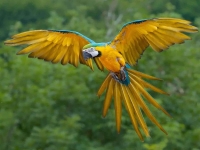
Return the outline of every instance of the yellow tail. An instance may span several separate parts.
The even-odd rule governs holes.
[[[120,132],[121,120],[122,104],[122,100],[129,114],[134,128],[139,137],[142,141],[144,140],[139,128],[139,126],[141,127],[147,137],[150,136],[148,128],[141,112],[142,109],[144,112],[154,124],[160,128],[166,135],[167,133],[163,128],[158,122],[149,109],[145,103],[142,97],[142,96],[157,108],[163,111],[166,115],[170,116],[165,110],[165,109],[158,104],[155,100],[144,88],[148,88],[156,92],[163,94],[169,95],[169,94],[163,91],[148,83],[141,78],[144,78],[154,80],[160,80],[160,79],[131,69],[127,69],[130,79],[130,83],[128,86],[120,83],[118,82],[109,74],[108,75],[102,84],[97,94],[100,97],[106,88],[106,96],[104,101],[103,112],[103,117],[105,117],[108,111],[112,98],[113,96],[114,98],[115,113],[116,121],[116,127],[118,132]]]

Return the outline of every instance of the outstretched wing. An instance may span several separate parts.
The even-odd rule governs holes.
[[[50,62],[55,63],[62,62],[60,63],[64,65],[68,63],[69,63],[75,66],[78,66],[79,62],[87,65],[91,68],[93,69],[92,62],[92,60],[89,60],[85,61],[82,55],[82,49],[85,45],[90,43],[94,43],[94,41],[76,31],[60,30],[32,30],[34,31],[29,31],[17,34],[12,37],[12,39],[5,41],[6,46],[7,45],[13,46],[24,45],[29,45],[23,49],[16,54],[25,54],[29,53],[28,57],[34,58],[43,59],[47,61],[52,61]]]
[[[144,20],[139,20],[135,21],[125,24],[119,33],[110,44],[113,47],[120,52],[129,64],[134,65],[136,64],[141,55],[148,46],[150,45],[155,51],[160,52],[166,49],[170,46],[174,44],[178,44],[182,43],[186,40],[190,39],[190,37],[182,33],[183,32],[187,32],[191,33],[196,32],[199,30],[197,28],[191,25],[189,21],[180,19],[170,18],[160,18],[156,19]]]

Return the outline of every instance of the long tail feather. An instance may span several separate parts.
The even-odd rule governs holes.
[[[143,80],[143,78],[145,78],[153,80],[162,80],[157,78],[137,71],[129,69],[127,69],[128,74],[130,79],[130,83],[127,85],[121,83],[116,80],[109,74],[104,81],[101,86],[98,92],[98,96],[101,96],[106,89],[106,95],[103,108],[103,116],[105,117],[108,111],[112,98],[114,98],[115,109],[116,127],[118,132],[120,132],[121,120],[122,104],[122,100],[127,110],[131,120],[133,126],[137,134],[142,141],[144,140],[141,132],[140,129],[141,128],[146,136],[149,137],[149,131],[146,123],[143,117],[141,110],[145,113],[150,120],[161,130],[166,134],[168,134],[167,133],[162,126],[161,126],[153,115],[144,101],[142,97],[143,97],[150,103],[154,106],[162,111],[167,115],[170,116],[164,108],[158,104],[155,100],[144,88],[148,88],[152,90],[161,94],[165,94],[168,95],[167,93]]]
[[[106,97],[104,102],[103,113],[103,117],[107,116],[106,115],[111,102],[113,93],[114,81],[114,79],[110,80],[107,90],[106,95]]]
[[[114,95],[114,102],[115,108],[116,112],[115,110],[116,124],[117,131],[119,134],[121,125],[121,120],[122,106],[120,91],[119,93],[118,91],[120,84],[121,83],[115,82]]]
[[[126,94],[125,86],[121,84],[120,85],[121,94],[122,94],[125,105],[129,114],[133,125],[136,132],[141,140],[142,141],[144,141],[143,137],[138,127],[138,123],[136,119],[136,116],[133,106],[130,101],[130,97],[129,99],[127,92]]]
[[[139,105],[137,101],[138,101],[138,97],[137,99],[136,94],[132,94],[133,91],[131,92],[129,87],[127,86],[125,86],[125,88],[130,99],[131,103],[133,107],[138,121],[144,132],[147,137],[150,136],[149,133],[147,126],[142,115],[141,111],[139,107]]]

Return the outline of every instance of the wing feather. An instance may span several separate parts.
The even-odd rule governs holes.
[[[70,55],[69,50],[71,46],[69,47],[67,47],[66,51],[61,61],[62,66],[63,65],[66,65],[69,61],[69,59]]]
[[[138,62],[137,61],[148,46],[149,46],[153,49],[158,52],[160,52],[166,49],[170,46],[174,44],[178,44],[182,43],[186,40],[190,40],[190,37],[181,32],[184,32],[193,33],[198,31],[197,27],[191,25],[191,22],[186,20],[173,18],[155,18],[157,19],[144,20],[140,20],[131,22],[124,25],[119,33],[110,44],[113,47],[121,53],[125,59],[128,64],[134,65]]]
[[[58,54],[58,52],[61,53],[58,51],[51,51],[53,52],[49,51],[49,53],[45,58],[46,61],[52,61],[54,58],[55,60],[55,58]],[[61,45],[58,45],[58,44],[53,48],[56,49],[61,49]]]
[[[72,64],[72,65],[76,66],[80,63],[87,65],[91,68],[93,68],[91,60],[85,61],[82,55],[82,50],[85,45],[90,43],[94,43],[94,41],[83,35],[75,31],[63,30],[32,30],[34,31],[29,31],[17,34],[11,37],[13,38],[4,42],[6,43],[4,44],[12,46],[24,45],[28,46],[26,47],[17,53],[18,54],[29,54],[28,56],[32,58],[45,59],[43,60],[49,61],[53,63],[57,63],[60,62],[64,65],[68,63]]]

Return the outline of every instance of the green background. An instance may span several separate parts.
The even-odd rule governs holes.
[[[113,103],[109,111],[107,116],[104,120],[101,115],[104,96],[97,98],[96,93],[107,73],[99,71],[96,67],[94,72],[87,67],[82,65],[76,68],[71,65],[62,66],[61,64],[52,65],[51,63],[35,59],[30,59],[26,56],[15,56],[16,52],[20,50],[20,47],[9,47],[4,45],[3,41],[7,39],[12,35],[20,32],[35,29],[61,29],[74,30],[80,32],[98,42],[111,41],[119,31],[124,23],[134,20],[158,17],[174,17],[183,18],[189,20],[196,26],[200,27],[200,19],[199,0],[122,0],[78,0],[0,0],[0,80],[0,150],[132,150],[200,150],[200,105],[199,101],[200,93],[200,33],[191,34],[193,40],[187,41],[183,44],[170,47],[168,50],[158,54],[149,48],[144,54],[138,65],[132,68],[163,79],[163,81],[153,81],[152,84],[170,93],[170,96],[160,95],[156,93],[149,91],[156,100],[170,113],[173,118],[169,118],[158,110],[149,105],[150,108],[158,120],[168,132],[168,137],[163,133],[145,117],[150,130],[151,138],[145,138],[145,142],[141,142],[137,136],[132,126],[127,112],[123,108],[122,129],[120,134],[116,133]]]

